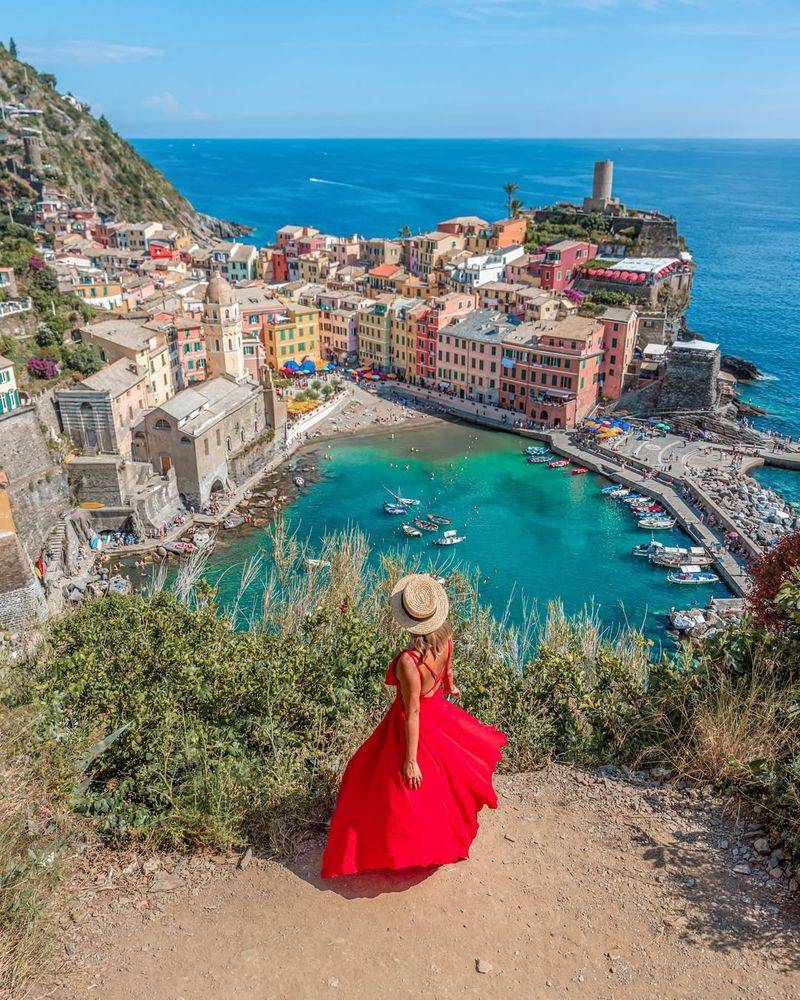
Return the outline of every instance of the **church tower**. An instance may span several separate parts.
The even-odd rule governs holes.
[[[238,302],[229,283],[219,274],[215,274],[209,282],[204,299],[203,318],[207,364],[207,377],[211,378],[221,375],[227,375],[240,382],[245,376],[241,326]]]

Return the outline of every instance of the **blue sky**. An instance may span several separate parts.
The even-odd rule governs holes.
[[[136,137],[433,136],[800,137],[800,0],[312,0],[243,2],[215,0],[89,0],[27,3],[0,0],[2,32],[15,37],[21,56],[56,75],[60,85],[107,115],[121,134]]]

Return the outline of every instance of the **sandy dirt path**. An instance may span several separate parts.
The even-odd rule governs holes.
[[[410,876],[367,876],[323,884],[317,878],[321,845],[313,844],[292,868],[257,857],[242,871],[233,863],[216,865],[204,885],[192,880],[193,863],[176,891],[152,892],[153,875],[134,878],[122,895],[96,893],[77,917],[75,942],[59,976],[38,994],[60,1000],[97,996],[109,1000],[300,1000],[307,998],[525,998],[576,997],[585,998],[787,998],[800,996],[800,937],[790,895],[757,875],[736,875],[733,848],[748,843],[746,823],[737,829],[715,802],[649,782],[634,783],[553,765],[541,774],[500,778],[500,809],[483,815],[482,828],[468,862]]]

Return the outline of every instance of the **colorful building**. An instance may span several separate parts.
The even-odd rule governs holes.
[[[428,308],[419,315],[417,323],[417,357],[416,380],[423,385],[434,386],[438,378],[437,371],[438,365],[437,356],[440,331],[466,316],[476,308],[476,298],[474,294],[465,292],[454,292],[432,298],[427,301]]]
[[[0,354],[0,415],[16,410],[20,405],[20,399],[16,379],[13,362]]]
[[[603,350],[604,326],[599,320],[575,316],[557,322],[539,323],[525,323],[515,327],[504,336],[501,364],[500,405],[516,412],[521,419],[535,426],[569,428],[585,418],[598,403],[603,376]]]
[[[480,404],[497,405],[499,398],[502,346],[503,338],[515,329],[501,313],[479,310],[439,332],[437,355],[437,385],[462,399],[467,399]]]
[[[463,249],[466,241],[462,236],[445,232],[434,231],[414,237],[408,242],[408,269],[412,274],[427,278],[440,260],[450,254]]]
[[[315,307],[284,302],[282,311],[270,314],[262,327],[261,336],[267,364],[275,370],[281,370],[290,360],[299,364],[306,360],[312,360],[316,365],[320,363],[319,311]]]
[[[594,258],[597,252],[597,245],[585,241],[563,240],[546,248],[544,259],[538,264],[538,274],[542,289],[561,291],[572,283],[579,266]]]
[[[176,316],[172,323],[175,329],[176,344],[181,372],[181,387],[205,380],[207,363],[204,330],[202,320],[184,316]]]
[[[602,394],[605,398],[616,400],[622,396],[632,375],[630,369],[638,334],[638,315],[635,310],[624,308],[609,308],[599,317],[603,325],[604,367]]]

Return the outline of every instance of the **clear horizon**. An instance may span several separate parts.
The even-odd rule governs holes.
[[[557,6],[536,0],[353,0],[345,7],[307,0],[301,12],[271,3],[238,15],[208,0],[170,8],[151,0],[117,0],[110,19],[108,0],[85,0],[77,11],[53,0],[41,0],[4,18],[3,41],[14,36],[20,57],[57,76],[59,89],[70,92],[107,117],[120,134],[136,138],[239,139],[537,138],[790,140],[800,138],[800,83],[793,71],[800,32],[800,16],[792,0],[562,0]]]

